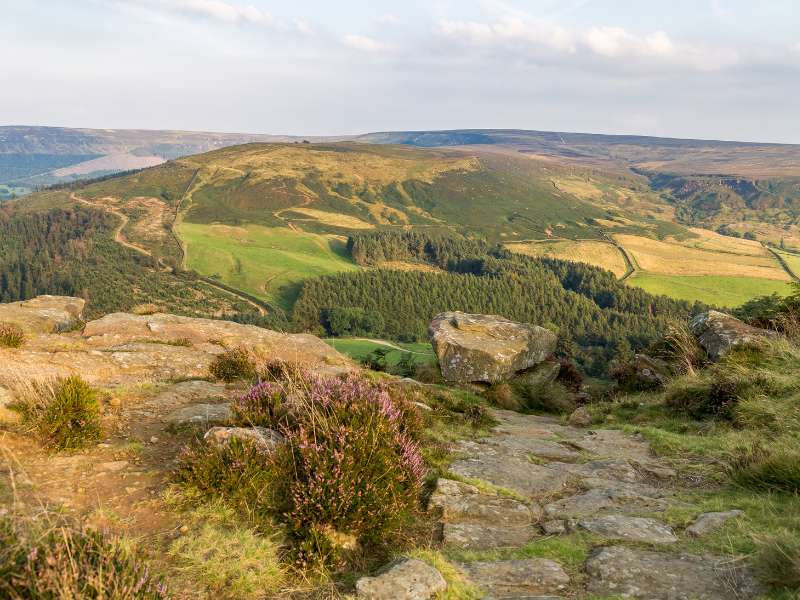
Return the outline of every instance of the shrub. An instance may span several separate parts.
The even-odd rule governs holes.
[[[388,348],[376,348],[367,354],[362,361],[365,367],[371,370],[381,372],[386,372],[388,367],[387,356],[390,351]]]
[[[800,540],[795,532],[784,530],[780,534],[767,537],[759,540],[759,549],[755,561],[755,568],[761,580],[768,585],[773,588],[794,592],[800,591]]]
[[[17,324],[2,322],[0,325],[0,347],[15,348],[21,347],[25,340],[25,333]]]
[[[12,386],[18,401],[10,407],[20,412],[24,423],[40,437],[45,445],[60,450],[75,449],[83,447],[98,440],[101,436],[100,409],[95,391],[79,375],[50,381],[18,382]]]
[[[415,438],[420,429],[420,418],[412,404],[396,392],[391,393],[387,387],[370,383],[354,374],[341,378],[329,379],[307,374],[282,384],[271,382],[259,383],[234,405],[236,420],[279,428],[287,442],[269,455],[242,443],[232,443],[222,449],[198,445],[185,450],[177,478],[212,494],[237,500],[263,517],[269,516],[283,522],[293,542],[294,555],[302,566],[318,560],[333,562],[346,541],[372,547],[404,520],[416,506],[425,469]]]
[[[490,403],[504,409],[517,411],[521,408],[521,404],[520,400],[515,393],[511,385],[505,382],[501,382],[492,385],[487,389],[484,395]]]
[[[729,464],[729,472],[733,480],[744,487],[760,490],[768,490],[792,493],[800,493],[800,451],[795,446],[775,441],[770,447],[758,443],[748,447],[741,447],[736,450]]]
[[[0,519],[0,597],[16,599],[56,599],[78,598],[90,600],[113,599],[128,600],[159,600],[167,597],[164,586],[152,578],[148,570],[119,541],[89,529],[79,529],[64,525],[55,526],[44,532],[21,531],[22,524]]]
[[[209,368],[211,375],[217,379],[221,380],[228,383],[241,379],[254,379],[256,376],[256,366],[253,358],[250,352],[242,348],[234,348],[216,356],[213,360]]]
[[[563,385],[569,390],[573,392],[577,392],[581,390],[584,378],[577,366],[572,360],[562,358],[559,361],[559,371],[556,380]]]
[[[525,385],[522,389],[524,407],[529,410],[540,411],[557,414],[567,414],[572,412],[577,405],[574,397],[561,383],[542,380]]]

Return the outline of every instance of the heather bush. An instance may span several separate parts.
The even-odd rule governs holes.
[[[254,379],[256,376],[256,364],[250,352],[242,348],[235,348],[226,351],[216,356],[213,360],[209,368],[210,372],[212,376],[227,383],[242,379]]]
[[[330,563],[344,558],[343,549],[373,547],[382,537],[402,523],[416,507],[425,470],[416,439],[421,429],[421,420],[413,404],[394,390],[369,382],[354,374],[339,378],[325,378],[298,372],[282,383],[261,381],[233,405],[234,420],[242,424],[259,425],[279,429],[287,442],[271,453],[262,452],[246,444],[232,443],[222,449],[197,445],[186,450],[177,473],[178,479],[211,494],[241,502],[251,513],[282,522],[293,543],[293,555],[302,566],[321,560]]]
[[[0,518],[0,597],[21,600],[26,599],[147,600],[157,600],[167,598],[165,588],[151,576],[146,566],[140,563],[119,541],[90,529],[79,529],[66,525],[56,525],[45,531],[24,526],[21,522]]]
[[[100,409],[96,393],[79,375],[54,380],[36,381],[16,381],[11,385],[16,397],[16,402],[10,407],[21,414],[24,425],[37,434],[47,446],[59,450],[78,449],[96,441],[101,437]]]
[[[503,409],[518,411],[521,407],[521,403],[519,398],[515,393],[511,385],[505,382],[501,382],[491,385],[483,394],[490,403]]]
[[[17,325],[12,323],[0,322],[0,347],[15,348],[19,348],[25,342],[25,335],[23,330]]]

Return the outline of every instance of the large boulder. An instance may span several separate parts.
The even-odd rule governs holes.
[[[429,333],[433,347],[438,357],[443,377],[449,381],[461,383],[480,382],[493,383],[507,379],[515,373],[537,365],[554,353],[557,341],[556,335],[547,329],[535,325],[514,322],[495,315],[477,315],[460,312],[445,312],[434,317],[429,326]]]
[[[728,314],[717,311],[711,310],[698,315],[691,321],[689,326],[692,333],[697,339],[700,345],[712,360],[718,360],[722,357],[734,346],[759,342],[766,339],[775,337],[779,334],[775,332],[751,326]]]
[[[4,304],[0,304],[0,322],[14,323],[27,333],[50,333],[64,331],[72,328],[80,322],[85,303],[81,298],[43,295],[28,300]]]

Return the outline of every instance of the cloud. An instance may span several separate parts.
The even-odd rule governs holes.
[[[222,0],[122,0],[116,3],[123,6],[130,5],[142,7],[155,12],[169,12],[191,17],[208,19],[219,22],[236,24],[245,23],[260,25],[274,25],[274,19],[271,14],[252,5],[242,5]]]
[[[387,13],[380,16],[375,19],[376,22],[383,25],[389,25],[394,26],[399,25],[403,22],[399,17],[391,13]]]
[[[672,67],[699,71],[720,70],[735,65],[740,58],[735,49],[695,44],[675,40],[662,30],[642,34],[632,32],[620,27],[598,26],[585,29],[567,28],[548,20],[538,19],[516,12],[488,22],[440,21],[436,33],[452,43],[493,51],[506,52],[517,58],[535,62],[561,60],[594,68],[598,60],[619,68],[647,68]]]
[[[390,47],[386,44],[367,36],[355,34],[346,34],[342,40],[345,45],[351,48],[361,51],[371,53],[379,53],[390,49]]]

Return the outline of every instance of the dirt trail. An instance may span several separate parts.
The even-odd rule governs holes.
[[[105,211],[115,215],[120,219],[120,223],[116,228],[114,232],[114,239],[117,243],[146,256],[152,257],[152,253],[145,248],[131,242],[125,238],[123,231],[129,222],[129,217],[118,208],[110,205],[91,201],[87,199],[80,197],[74,192],[70,196],[71,200],[76,201],[89,206],[93,208]]]

